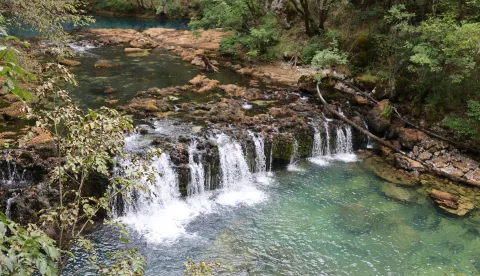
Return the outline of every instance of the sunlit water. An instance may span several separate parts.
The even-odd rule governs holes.
[[[297,162],[295,171],[276,171],[274,177],[275,181],[269,185],[255,184],[250,192],[259,196],[258,200],[232,202],[232,198],[242,198],[238,194],[224,200],[234,204],[224,204],[221,191],[208,193],[203,198],[180,201],[167,212],[172,222],[179,223],[181,227],[165,220],[158,220],[157,232],[171,234],[173,238],[159,242],[151,241],[142,234],[132,229],[130,245],[138,247],[148,260],[147,275],[182,275],[186,259],[219,262],[227,267],[216,272],[217,275],[441,275],[453,268],[458,272],[468,272],[475,268],[480,269],[480,237],[476,225],[468,219],[447,217],[437,210],[425,195],[417,193],[415,189],[408,189],[412,194],[412,202],[400,202],[385,196],[380,189],[382,181],[361,167],[361,162],[353,163],[330,161],[327,167],[305,162]],[[109,229],[98,229],[91,236],[102,254],[122,246],[115,235]]]

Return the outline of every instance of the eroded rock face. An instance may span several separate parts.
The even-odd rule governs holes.
[[[399,137],[399,141],[402,146],[402,147],[407,149],[412,150],[414,146],[424,140],[428,139],[428,136],[424,133],[418,130],[410,128],[398,128],[397,131]]]

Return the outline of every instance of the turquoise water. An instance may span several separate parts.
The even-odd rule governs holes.
[[[149,243],[143,236],[132,229],[131,246],[137,246],[149,261],[147,275],[182,275],[187,256],[196,261],[220,262],[225,268],[217,269],[215,275],[442,275],[453,267],[458,272],[468,272],[475,268],[480,270],[480,237],[477,225],[467,218],[454,218],[437,211],[428,198],[411,188],[405,191],[411,194],[409,202],[402,202],[385,196],[380,189],[383,182],[361,166],[361,162],[353,163],[333,162],[330,166],[320,167],[305,162],[298,165],[302,171],[292,172],[284,170],[275,172],[274,181],[269,184],[256,184],[259,193],[265,196],[263,201],[252,204],[223,205],[216,203],[217,194],[210,194],[211,205],[187,223],[176,239],[161,243]],[[92,236],[101,254],[119,247],[118,237],[107,229],[99,229]],[[160,226],[169,229],[169,224]]]
[[[80,28],[106,28],[129,29],[138,29],[136,30],[151,28],[166,28],[186,30],[189,29],[188,24],[188,20],[176,20],[160,18],[154,19],[150,19],[131,17],[114,17],[102,16],[94,15],[95,22],[87,26]],[[9,34],[14,36],[26,38],[38,36],[38,32],[34,30],[27,28],[19,28],[15,26],[11,26],[8,30]],[[65,24],[64,29],[68,31],[73,30],[75,26],[71,25]]]

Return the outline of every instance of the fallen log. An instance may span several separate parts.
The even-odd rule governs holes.
[[[476,154],[480,154],[480,149],[472,148],[468,146],[458,142],[452,140],[415,124],[407,120],[400,114],[395,106],[392,105],[393,115],[397,118],[403,122],[410,127],[414,128],[421,131],[430,136],[449,143],[459,148],[464,149],[471,152]],[[377,105],[378,101],[354,85],[348,82],[341,78],[334,76],[327,76],[327,77],[340,82],[355,90],[356,94],[362,96],[371,102]],[[353,95],[351,92],[345,91],[341,91],[348,94]]]
[[[413,156],[409,156],[408,154],[401,150],[395,147],[391,144],[375,135],[370,132],[349,119],[337,111],[331,108],[328,104],[323,97],[319,88],[319,84],[317,81],[316,87],[320,100],[327,110],[329,112],[334,115],[341,120],[350,125],[363,134],[369,137],[373,140],[386,147],[394,152],[398,153],[407,158],[415,161],[419,163],[424,166],[426,170],[440,176],[444,177],[453,181],[469,185],[474,186],[480,187],[480,182],[466,179],[451,175],[440,170],[436,168]]]

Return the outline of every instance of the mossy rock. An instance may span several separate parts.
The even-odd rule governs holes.
[[[298,153],[299,157],[304,158],[309,157],[311,152],[311,147],[313,143],[313,133],[311,129],[307,128],[298,128],[296,132],[295,139],[297,140],[298,146]]]
[[[373,90],[381,80],[381,78],[377,76],[370,74],[364,74],[357,76],[355,79],[356,83],[368,90]]]
[[[273,159],[285,161],[289,161],[294,151],[294,144],[293,137],[285,135],[277,135],[273,140],[273,153],[272,155]]]

